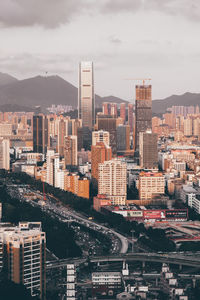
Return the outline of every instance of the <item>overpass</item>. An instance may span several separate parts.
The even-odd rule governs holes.
[[[124,262],[122,261],[130,262],[135,261],[146,262],[150,262],[155,263],[153,262],[172,264],[182,266],[188,266],[198,268],[200,268],[200,257],[198,256],[189,256],[177,254],[164,253],[160,254],[156,253],[130,253],[128,254],[123,254],[108,256],[96,256],[85,258],[72,258],[54,261],[47,262],[46,265],[47,270],[50,269],[54,268],[65,267],[67,263],[68,264],[72,263],[76,265],[79,265],[88,262],[92,263],[111,262]]]

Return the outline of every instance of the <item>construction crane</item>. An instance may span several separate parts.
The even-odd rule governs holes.
[[[145,81],[149,81],[152,79],[150,78],[127,78],[123,80],[130,80],[137,81],[141,80],[143,83],[143,85],[145,85]]]

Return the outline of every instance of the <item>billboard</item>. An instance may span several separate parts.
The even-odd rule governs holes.
[[[178,210],[166,210],[166,218],[169,219],[187,219],[188,214],[187,209],[180,209]]]
[[[136,217],[141,218],[143,217],[143,211],[141,210],[137,210],[133,211],[128,211],[127,213],[127,217],[135,217],[138,218]]]
[[[165,211],[163,210],[145,210],[143,211],[144,219],[164,219],[166,218],[165,213]]]

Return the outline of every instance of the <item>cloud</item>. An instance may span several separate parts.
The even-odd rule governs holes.
[[[69,75],[76,71],[75,64],[71,61],[71,57],[64,55],[44,55],[36,54],[34,55],[26,53],[21,54],[5,56],[0,57],[0,70],[6,72],[13,74],[17,74],[20,79],[22,73],[25,77],[32,75],[44,75],[46,71],[50,75]]]
[[[118,45],[122,44],[122,40],[121,40],[115,36],[111,36],[110,35],[109,40],[112,44]]]
[[[158,0],[144,0],[144,9],[148,9],[162,12],[173,15],[181,15],[188,18],[189,19],[195,21],[199,21],[200,15],[200,4],[199,0],[166,0],[162,1]]]
[[[0,0],[0,25],[5,27],[28,26],[39,25],[48,28],[55,28],[62,24],[69,23],[75,16],[85,14],[83,13],[102,14],[134,13],[140,11],[157,11],[173,15],[181,15],[191,20],[196,21],[200,20],[200,0]]]
[[[7,27],[18,26],[31,26],[36,24],[51,28],[59,26],[60,24],[69,22],[74,15],[78,13],[80,14],[82,10],[87,9],[89,4],[88,0],[0,0],[0,24]]]
[[[161,12],[165,14],[176,15],[180,15],[185,17],[193,21],[200,21],[200,0],[113,0],[105,0],[101,8],[102,12],[111,14],[127,12],[127,13],[131,13],[139,11],[157,11]]]
[[[142,1],[142,0],[106,0],[102,6],[102,11],[106,13],[114,13],[119,12],[119,13],[124,11],[131,12],[136,11],[141,7]]]

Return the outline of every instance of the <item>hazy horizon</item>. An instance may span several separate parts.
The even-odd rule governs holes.
[[[200,58],[200,42],[198,37],[200,30],[200,4],[198,0],[189,1],[185,0],[104,0],[100,1],[82,0],[45,0],[36,2],[32,0],[2,0],[0,4],[0,36],[2,43],[0,53],[0,70],[20,79],[42,75],[47,71],[49,75],[58,75],[76,86],[78,82],[78,62],[91,59],[94,63],[95,92],[102,96],[112,95],[127,100],[133,99],[135,82],[124,80],[128,78],[152,78],[153,94],[153,99],[161,99],[174,94],[180,95],[186,92],[200,92],[199,82],[200,72],[198,65]]]

